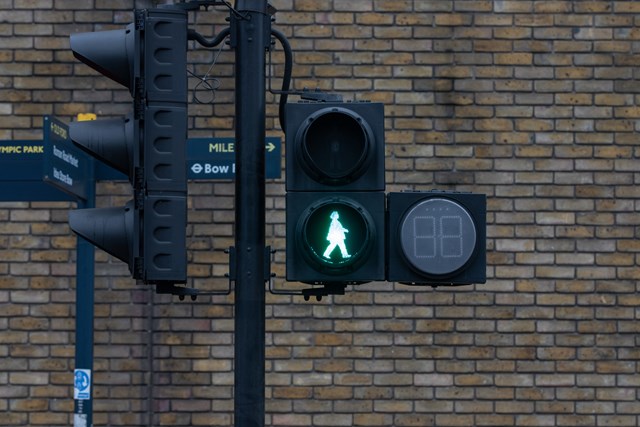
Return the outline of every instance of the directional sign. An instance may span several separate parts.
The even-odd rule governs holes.
[[[15,141],[0,141],[0,201],[52,201],[75,200],[75,198],[43,182],[42,174],[44,146],[42,141],[24,140]]]
[[[53,117],[44,116],[44,141],[25,140],[7,141],[0,141],[0,182],[2,186],[0,193],[0,201],[46,201],[69,200],[73,201],[87,196],[87,189],[95,169],[95,180],[127,180],[126,176],[106,165],[93,162],[91,158],[73,144],[69,138],[67,125]],[[235,140],[231,138],[191,138],[187,142],[188,179],[195,180],[235,179]],[[277,179],[281,177],[281,141],[279,137],[267,137],[265,141],[265,176],[269,179]],[[4,185],[5,181],[11,184]]]
[[[196,138],[188,140],[187,147],[188,178],[194,180],[231,179],[235,178],[235,140],[232,138]],[[265,143],[266,156],[265,159],[265,177],[273,179],[281,177],[281,141],[279,137],[267,137]]]
[[[64,191],[83,199],[87,198],[88,185],[91,178],[93,168],[91,167],[92,161],[89,156],[79,149],[75,147],[69,137],[67,125],[52,117],[44,116],[44,162],[43,176],[45,181]]]

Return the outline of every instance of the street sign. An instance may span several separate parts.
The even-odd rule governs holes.
[[[187,141],[188,178],[194,180],[231,179],[235,178],[235,138],[194,138]],[[280,178],[281,172],[281,141],[279,137],[266,137],[265,144],[265,177],[272,179]]]
[[[15,141],[0,141],[0,185],[2,189],[0,193],[0,201],[64,201],[75,200],[75,198],[43,182],[42,174],[44,146],[42,141],[23,140]]]
[[[44,142],[31,140],[0,141],[0,181],[11,181],[11,185],[4,188],[0,200],[74,200],[78,197],[86,198],[86,186],[88,185],[91,159],[82,151],[76,148],[68,137],[68,125],[52,117],[44,116]],[[193,180],[235,179],[235,138],[192,138],[187,141],[187,155],[188,179]],[[281,177],[281,139],[277,137],[267,137],[265,141],[265,176],[269,179],[277,179]],[[109,166],[95,161],[95,180],[128,180],[125,175]],[[55,191],[54,187],[65,192]]]
[[[235,140],[231,138],[192,138],[187,140],[187,164],[189,180],[222,180],[235,178]],[[265,160],[265,173],[267,179],[277,179],[281,177],[281,140],[277,137],[267,137],[265,144],[266,155]],[[126,176],[120,172],[102,163],[96,163],[96,180],[127,180]]]
[[[87,154],[76,148],[70,139],[67,125],[53,117],[44,116],[43,167],[43,179],[57,188],[71,194],[86,200],[89,182],[91,179],[90,172],[92,172],[91,160]]]

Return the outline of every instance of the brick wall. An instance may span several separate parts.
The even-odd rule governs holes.
[[[319,87],[340,92],[348,99],[370,99],[386,103],[387,191],[436,188],[480,192],[488,195],[488,284],[450,289],[418,289],[383,283],[367,284],[321,302],[305,302],[299,297],[267,295],[267,425],[290,426],[595,426],[640,424],[640,309],[640,214],[640,149],[636,133],[640,124],[640,3],[634,1],[276,0],[277,26],[289,36],[295,51],[294,88]],[[96,426],[189,425],[233,425],[233,296],[202,297],[194,302],[156,295],[130,281],[125,265],[97,250],[94,420]],[[75,239],[66,224],[69,203],[0,203],[0,412],[0,426],[71,425],[75,297]],[[81,112],[93,112],[102,117],[127,113],[129,94],[74,60],[68,46],[69,33],[120,27],[132,20],[131,1],[0,0],[0,139],[41,139],[42,114],[54,114],[66,121]],[[190,285],[206,290],[225,288],[226,257],[220,250],[233,244],[233,183],[217,181],[190,184],[189,229]],[[233,55],[225,46],[210,73],[221,82],[213,103],[190,104],[191,136],[233,136]],[[284,182],[277,180],[267,183],[267,244],[284,250]],[[193,27],[210,38],[225,26],[226,11],[218,9],[193,16]],[[101,183],[98,205],[122,204],[130,194],[127,184]],[[193,48],[189,63],[194,74],[205,75],[219,51]],[[279,136],[276,97],[269,96],[267,133]],[[282,278],[284,254],[279,251],[272,268]],[[282,74],[282,53],[274,53],[274,74]],[[292,287],[278,279],[277,287]]]

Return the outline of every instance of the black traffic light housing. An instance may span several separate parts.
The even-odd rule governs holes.
[[[375,280],[384,280],[385,245],[384,214],[385,209],[384,126],[384,110],[382,104],[365,102],[302,102],[286,104],[286,164],[287,280],[318,284],[357,284]]]
[[[285,112],[286,116],[286,191],[368,191],[385,191],[384,144],[384,109],[382,103],[356,102],[351,103],[339,102],[303,102],[287,104]]]
[[[72,141],[99,160],[126,174],[133,187],[133,199],[123,207],[78,210],[70,212],[69,223],[74,231],[95,245],[127,263],[133,277],[146,283],[169,284],[186,282],[186,236],[187,184],[186,157],[187,122],[187,87],[186,66],[187,44],[187,13],[183,9],[169,8],[136,10],[136,23],[128,25],[126,29],[75,34],[71,35],[71,47],[75,57],[107,77],[128,88],[133,98],[133,113],[124,118],[70,123],[69,130]]]
[[[439,191],[388,193],[387,238],[387,280],[412,285],[462,285],[486,282],[486,195],[480,194]]]

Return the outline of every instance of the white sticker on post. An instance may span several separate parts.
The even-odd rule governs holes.
[[[74,400],[89,400],[91,395],[91,369],[74,369]]]

